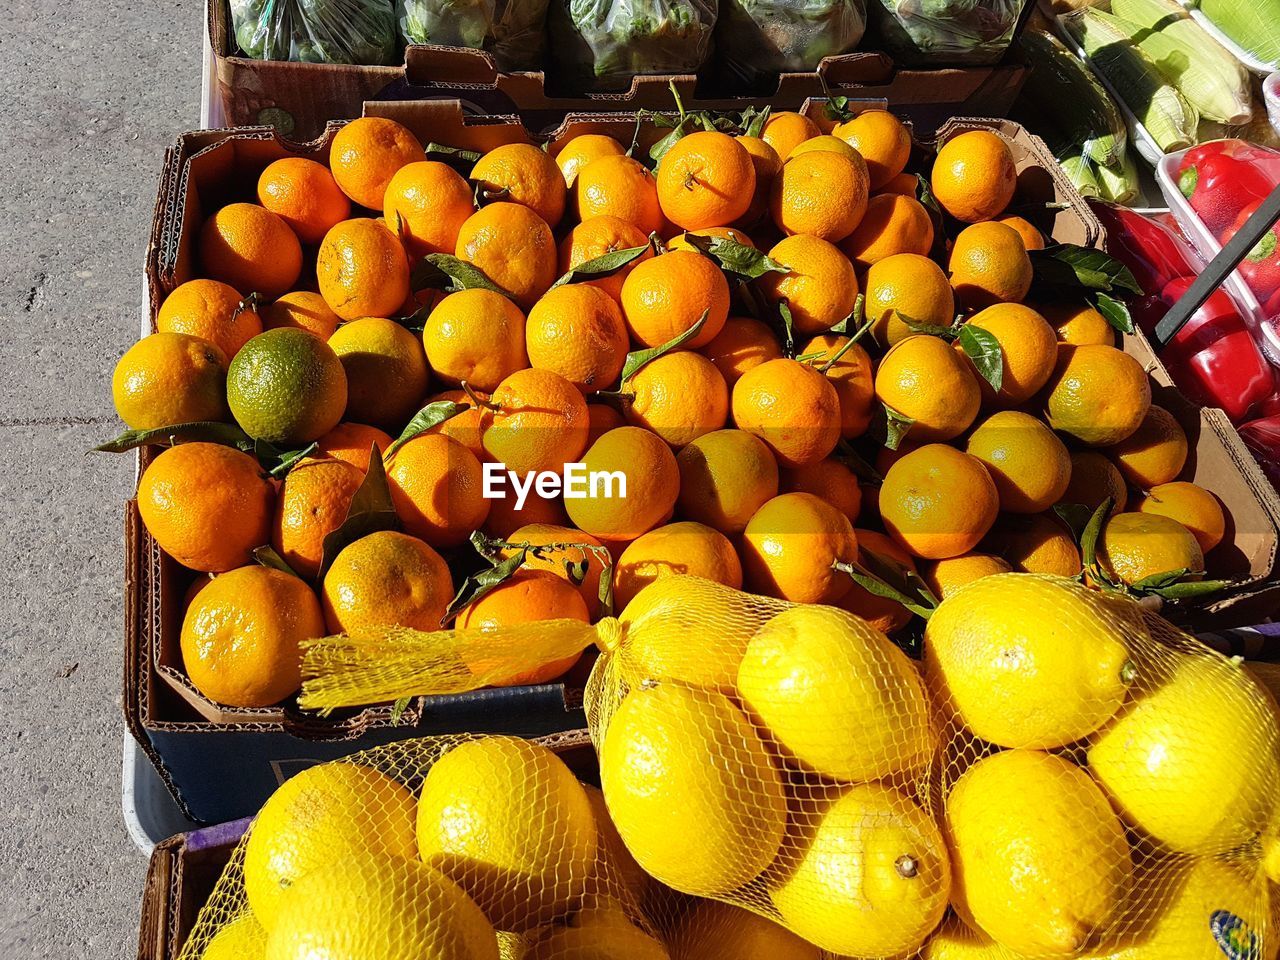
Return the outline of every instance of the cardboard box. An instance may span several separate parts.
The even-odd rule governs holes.
[[[238,843],[250,825],[251,817],[247,817],[176,836],[157,844],[151,855],[144,887],[140,914],[138,960],[176,960],[193,928],[200,909],[209,899],[215,885]],[[599,784],[594,752],[584,733],[544,738],[539,740],[559,754],[582,781]]]
[[[702,74],[636,76],[628,90],[585,94],[538,73],[503,73],[487,52],[463,48],[413,44],[406,49],[403,66],[353,66],[256,60],[238,55],[227,0],[207,0],[207,28],[214,59],[213,80],[227,125],[271,125],[296,142],[319,137],[328,121],[359,117],[367,100],[457,99],[474,115],[520,115],[532,130],[551,129],[568,112],[622,111],[639,109],[669,110],[673,106],[669,86],[673,82],[689,108],[733,110],[770,103],[798,103],[809,97],[841,96],[884,101],[923,129],[932,131],[952,116],[1006,116],[1030,69],[1015,58],[994,66],[929,70],[898,69],[887,54],[864,50],[823,59],[814,72],[781,74],[774,89],[756,90],[745,96],[729,96],[715,89],[718,72],[712,63]]]

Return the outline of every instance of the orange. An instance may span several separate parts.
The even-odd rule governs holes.
[[[861,154],[867,165],[873,191],[882,189],[905,170],[911,151],[911,137],[906,127],[889,112],[882,110],[868,110],[833,128],[833,135],[847,142]]]
[[[785,161],[793,149],[799,144],[811,138],[819,136],[821,132],[815,123],[807,117],[798,113],[786,111],[780,111],[772,114],[763,127],[761,138],[774,149],[780,158]]]
[[[838,460],[828,458],[811,464],[781,471],[779,489],[783,492],[800,492],[813,494],[836,508],[853,522],[857,520],[861,507],[862,496],[857,478],[849,468]]]
[[[227,363],[226,354],[210,341],[184,334],[166,332],[147,335],[129,348],[116,365],[112,378],[112,396],[117,415],[132,429],[148,429],[197,421],[222,421],[229,417],[225,394]]]
[[[600,580],[606,569],[599,552],[589,548],[601,546],[601,542],[594,536],[567,526],[541,523],[523,525],[506,536],[507,542],[517,545],[527,543],[532,546],[565,545],[536,555],[531,553],[526,556],[523,569],[548,571],[571,583],[567,562],[576,565],[586,564],[586,571],[581,583],[576,585],[593,621],[601,614]],[[506,549],[501,552],[504,559],[510,556],[515,550]]]
[[[1002,302],[1021,302],[1029,292],[1032,281],[1032,267],[1021,237],[1011,227],[995,222],[983,222],[966,227],[955,239],[949,261],[951,283],[960,301],[970,308],[978,309]]]
[[[391,437],[383,431],[373,426],[357,423],[345,422],[339,424],[319,439],[316,455],[341,460],[353,465],[363,472],[368,470],[372,450],[375,444],[380,454],[384,454],[393,442]]]
[[[625,156],[625,149],[617,140],[610,136],[598,134],[581,134],[570,139],[556,154],[555,161],[568,188],[572,188],[582,167],[597,159],[607,156]]]
[[[724,534],[735,535],[742,532],[753,514],[779,492],[779,470],[774,456],[762,440],[742,430],[726,429],[704,434],[683,448],[676,458],[679,471],[679,511],[683,517],[706,524]]]
[[[381,220],[354,219],[342,222],[331,229],[321,242],[317,256],[316,270],[319,291],[335,314],[345,321],[365,317],[392,317],[410,295],[410,271],[408,259],[399,240]]]
[[[882,359],[875,378],[875,393],[882,403],[912,420],[908,435],[914,441],[928,443],[953,439],[966,430],[975,420],[981,404],[981,392],[969,361],[938,337],[914,334],[896,343]]]
[[[218,210],[203,223],[197,239],[198,260],[205,277],[221,281],[238,290],[257,293],[272,300],[293,287],[301,272],[302,252],[297,236],[279,216],[256,204],[232,203]]]
[[[857,539],[850,520],[835,507],[809,493],[784,493],[766,502],[748,521],[741,541],[742,559],[746,582],[752,591],[798,603],[835,603],[847,592],[852,582],[847,575],[832,568],[835,562],[853,562],[857,556]]]
[[[1057,360],[1057,340],[1053,330],[1042,316],[1033,310],[1020,304],[1006,303],[991,306],[971,317],[967,324],[988,331],[1000,345],[1002,357],[1002,379],[998,395],[983,376],[974,371],[985,401],[1003,407],[1016,406],[1026,402],[1042,388],[1052,374]]]
[[[390,180],[386,189],[383,204],[385,222],[394,231],[398,232],[407,250],[416,257],[436,253],[453,254],[461,227],[475,211],[472,188],[462,176],[444,163],[426,160],[407,164],[399,169]]]
[[[692,252],[701,252],[690,242],[689,237],[719,238],[733,241],[747,247],[755,248],[754,242],[740,229],[733,227],[718,226],[686,231],[678,234],[667,241],[665,245],[668,251],[677,250],[684,250]]]
[[[437,549],[460,545],[485,522],[491,504],[483,496],[482,468],[476,456],[455,440],[439,434],[423,434],[412,439],[393,454],[388,464],[387,479],[392,501],[406,531]]]
[[[840,243],[842,251],[862,270],[888,257],[901,254],[928,255],[933,245],[934,231],[932,220],[923,206],[912,197],[890,193],[871,197],[868,202],[867,211],[856,229]]]
[[[229,361],[249,339],[262,332],[262,321],[257,313],[232,286],[215,280],[197,279],[181,284],[166,297],[157,314],[156,327],[159,332],[183,333],[209,341],[223,351]]]
[[[528,366],[526,351],[526,318],[519,308],[507,298],[490,290],[475,288],[449,294],[431,311],[424,325],[422,339],[428,364],[442,382],[455,386],[464,381],[480,391],[492,391],[507,376]]]
[[[296,573],[307,579],[314,579],[321,568],[324,538],[338,528],[345,520],[354,494],[364,480],[364,473],[358,468],[342,460],[308,458],[296,463],[286,476],[276,502],[271,542],[276,551]]]
[[[916,198],[919,191],[921,179],[917,174],[903,172],[897,175],[880,188],[879,193],[884,194],[891,193]]]
[[[526,311],[555,282],[557,257],[554,238],[548,224],[528,208],[515,203],[496,202],[482,208],[465,221],[459,232],[455,252],[457,257],[476,266],[497,286],[508,293]]]
[[[799,333],[809,335],[828,330],[851,314],[858,294],[858,283],[852,263],[833,244],[813,236],[795,235],[782,240],[769,251],[768,257],[789,269],[787,273],[767,272],[760,279],[760,286],[767,300],[775,305],[785,300],[791,313],[795,330]]]
[[[690,350],[707,345],[721,330],[727,318],[730,298],[728,284],[723,274],[713,261],[699,253],[675,250],[641,262],[630,273],[623,284],[621,302],[624,318],[633,339],[641,345],[651,347],[662,345],[694,326],[706,312],[706,319],[700,332],[681,346]]]
[[[995,413],[977,426],[969,436],[965,450],[985,465],[998,491],[1001,510],[1013,513],[1041,513],[1062,500],[1070,482],[1072,465],[1070,455],[1061,441],[1043,422],[1025,413],[1009,410]]]
[[[998,222],[1011,227],[1022,237],[1025,246],[1028,251],[1045,249],[1045,243],[1043,234],[1025,218],[1020,216],[1007,216],[999,219]]]
[[[1081,554],[1070,532],[1060,519],[1050,512],[1036,515],[1008,515],[1001,518],[990,534],[986,547],[1009,562],[1015,571],[1069,577],[1080,575],[1082,568]]]
[[[817,357],[812,362],[813,366],[825,375],[836,391],[840,409],[841,437],[853,439],[865,433],[871,422],[876,401],[871,360],[861,345],[856,343],[844,350],[848,337],[831,334],[824,334],[811,339],[800,351],[800,356]],[[838,355],[838,359],[828,367],[828,363]]]
[[[923,568],[922,577],[936,598],[942,600],[952,595],[967,584],[984,577],[1013,571],[1011,565],[1002,558],[982,553],[967,553],[960,556],[931,562]]]
[[[588,446],[592,445],[603,434],[624,425],[626,421],[623,415],[614,407],[604,403],[588,403],[589,428],[588,433]]]
[[[330,167],[337,185],[356,203],[371,210],[381,210],[389,183],[398,171],[409,164],[426,160],[425,152],[414,134],[400,123],[384,118],[364,117],[350,121],[335,136],[330,147]]]
[[[472,168],[470,178],[480,192],[482,201],[502,200],[520,204],[530,209],[551,227],[555,227],[563,216],[567,193],[564,177],[556,163],[543,149],[526,143],[514,143],[499,146],[483,155]]]
[[[696,230],[732,224],[746,213],[755,189],[755,172],[751,157],[743,146],[727,134],[710,131],[697,131],[685,135],[671,145],[658,163],[656,178],[660,209],[670,222],[686,230]]]
[[[550,498],[539,495],[534,488],[529,490],[522,505],[517,508],[518,496],[508,484],[499,488],[502,492],[501,496],[489,499],[490,509],[483,528],[484,532],[492,536],[506,538],[516,529],[532,524],[561,526],[567,524],[567,516],[561,500],[557,497]]]
[[[457,628],[490,631],[515,625],[551,620],[575,620],[585,623],[590,621],[585,602],[571,583],[547,571],[520,569],[509,579],[462,610],[456,621]],[[535,685],[549,682],[560,676],[582,657],[580,653],[546,663],[533,670],[494,681],[493,686]]]
[[[369,317],[343,324],[328,341],[340,360],[347,377],[348,395],[345,416],[363,422],[395,428],[402,426],[421,406],[427,391],[429,377],[426,358],[420,340],[405,327],[389,319]]]
[[[841,416],[839,397],[830,380],[813,368],[791,359],[782,358],[766,362],[746,372],[734,387],[731,398],[733,419],[737,427],[759,437],[769,446],[782,467],[797,467],[816,462],[829,455],[840,438]]]
[[[762,138],[751,136],[738,136],[737,141],[747,152],[751,159],[755,176],[755,187],[749,206],[740,219],[742,223],[749,225],[757,223],[765,217],[768,212],[769,198],[774,180],[781,168],[782,161],[776,149]]]
[[[583,284],[567,284],[550,290],[530,309],[525,330],[525,345],[531,366],[558,373],[585,394],[608,388],[617,381],[624,365],[629,345],[627,329],[618,304],[603,289]]]
[[[1097,561],[1102,568],[1113,580],[1132,585],[1154,575],[1184,571],[1185,579],[1199,579],[1205,572],[1204,554],[1196,538],[1183,524],[1172,518],[1161,514],[1141,512],[1119,514],[1110,518],[1104,527],[1098,543]]]
[[[810,234],[831,242],[837,242],[850,235],[860,223],[867,208],[869,186],[866,166],[860,157],[850,157],[827,151],[815,151],[798,156],[785,163],[772,188],[770,211],[775,224],[787,234]]]
[[[797,145],[788,156],[788,161],[809,152],[816,152],[821,151],[834,152],[849,157],[861,157],[857,150],[845,141],[830,134],[821,134]]]
[[[613,216],[603,215],[591,218],[574,226],[561,242],[558,252],[558,269],[561,275],[582,264],[616,251],[645,246],[649,238],[634,224]],[[596,279],[582,281],[577,285],[597,287],[616,301],[620,300],[623,283],[636,263],[653,255],[652,250],[647,250],[640,257],[613,273]]]
[[[300,646],[303,641],[324,635],[325,627],[319,602],[310,587],[301,580],[275,569],[254,565],[231,570],[212,581],[196,595],[184,616],[180,639],[184,667],[191,682],[201,694],[218,703],[239,708],[270,707],[296,692],[301,685]]]
[[[1111,514],[1123,512],[1127,504],[1128,494],[1124,478],[1116,467],[1103,453],[1092,450],[1071,452],[1071,474],[1069,484],[1061,499],[1062,504],[1082,504],[1094,512],[1109,496],[1114,502]]]
[[[490,458],[521,475],[537,471],[560,471],[566,463],[575,462],[587,447],[588,413],[581,391],[559,375],[548,370],[526,369],[511,374],[497,386],[490,398],[491,412],[481,441]]]
[[[1181,481],[1155,485],[1138,505],[1138,512],[1146,514],[1156,514],[1176,520],[1188,529],[1196,539],[1203,553],[1207,554],[1224,538],[1226,527],[1226,517],[1221,503],[1211,491],[1190,482]]]
[[[327,341],[337,328],[340,319],[331,309],[320,294],[312,291],[296,291],[285,294],[272,303],[263,305],[260,310],[263,329],[276,329],[284,327],[292,327],[305,330],[322,339]]]
[[[864,587],[852,580],[849,589],[837,603],[839,607],[862,618],[875,628],[886,634],[894,633],[910,622],[913,616],[912,612],[896,601],[873,594]],[[868,554],[874,554],[876,558],[891,561],[911,571],[916,571],[915,559],[890,537],[878,531],[855,528],[858,545],[859,562],[865,567],[868,561]]]
[[[1038,305],[1036,308],[1055,329],[1057,337],[1061,342],[1076,345],[1097,344],[1109,346],[1115,346],[1115,331],[1108,321],[1095,309],[1086,303],[1059,302]]]
[[[651,430],[674,447],[682,447],[698,437],[724,426],[728,415],[729,393],[723,377],[712,362],[699,353],[677,350],[663,354],[643,366],[625,385],[632,399],[625,410],[628,423]]]
[[[647,168],[631,157],[621,156],[604,156],[579,168],[575,189],[576,206],[581,222],[602,215],[615,216],[636,226],[646,236],[663,230],[664,222],[654,176]]]
[[[432,434],[440,434],[451,438],[461,444],[483,462],[487,457],[482,442],[483,432],[487,422],[488,411],[482,407],[475,406],[465,391],[458,389],[443,391],[429,398],[428,404],[444,401],[451,401],[461,406],[462,410],[446,420],[430,428],[426,432]],[[488,396],[481,392],[473,391],[481,401],[487,400]]]
[[[1136,431],[1107,450],[1120,472],[1133,487],[1148,489],[1176,480],[1185,465],[1189,449],[1187,435],[1178,420],[1165,408],[1151,404]]]
[[[914,333],[909,323],[946,327],[952,325],[956,312],[954,294],[949,281],[939,266],[927,257],[916,254],[897,254],[872,264],[867,274],[864,307],[866,319],[875,321],[871,332],[883,346],[891,346]]]
[[[257,186],[257,200],[263,207],[279,216],[293,231],[302,243],[317,244],[331,227],[350,216],[350,201],[337,185],[330,171],[321,163],[301,157],[285,157],[271,163],[260,174]]]
[[[1071,436],[1089,446],[1108,446],[1116,444],[1133,434],[1143,423],[1151,403],[1151,388],[1146,373],[1139,362],[1116,348],[1101,345],[1063,346],[1059,347],[1057,366],[1046,387],[1045,409],[1047,421],[1053,429]]]
[[[1012,200],[1016,187],[1017,173],[1011,151],[1002,139],[993,132],[979,130],[964,133],[950,139],[939,151],[932,170],[931,179],[932,192],[942,207],[956,219],[969,223],[991,220],[1000,215]]]
[[[991,528],[999,511],[999,495],[995,484],[983,463],[977,458],[942,444],[928,444],[902,457],[887,471],[879,496],[880,515],[888,533],[915,555],[927,559],[942,559],[958,556],[974,549]]]
[[[675,504],[680,482],[676,459],[669,446],[654,434],[641,428],[625,426],[605,433],[583,455],[582,462],[588,474],[608,472],[625,478],[625,497],[616,482],[611,489],[613,496],[606,496],[603,485],[597,486],[593,494],[589,488],[586,496],[570,496],[566,490],[565,507],[575,527],[606,541],[625,541],[632,540],[668,519]]]
[[[713,362],[731,388],[746,371],[765,362],[782,357],[781,348],[774,333],[765,323],[750,317],[729,317],[720,332],[700,349],[701,353]]]
[[[291,328],[280,328],[259,334],[245,345],[228,366],[227,383],[228,405],[238,425],[253,439],[264,440],[287,449],[306,445],[327,433],[340,422],[347,407],[348,385],[343,365],[335,352],[326,342],[303,330]]]
[[[273,488],[256,459],[233,448],[211,443],[196,442],[177,445],[161,452],[144,471],[137,487],[138,510],[145,527],[162,549],[182,565],[202,572],[223,572],[252,562],[251,550],[268,542],[274,498]]]
[[[659,579],[675,575],[696,576],[740,590],[743,582],[742,566],[732,543],[721,533],[701,523],[685,521],[661,526],[642,535],[628,545],[619,557],[614,570],[614,600],[616,609],[623,610],[640,590]]]
[[[423,631],[439,631],[448,604],[454,593],[453,581],[448,566],[438,553],[420,539],[395,531],[378,531],[361,538],[345,547],[334,560],[324,578],[321,599],[327,629],[335,634],[382,626],[400,626]]]

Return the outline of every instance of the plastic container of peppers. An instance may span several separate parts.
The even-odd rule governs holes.
[[[1208,263],[1253,213],[1280,180],[1280,152],[1240,140],[1230,139],[1214,141],[1162,157],[1156,168],[1156,179],[1178,224],[1202,260]],[[1224,282],[1224,287],[1239,307],[1271,363],[1280,367],[1280,226],[1274,227]]]
[[[1201,405],[1221,408],[1236,425],[1265,414],[1272,408],[1280,415],[1280,398],[1276,397],[1275,373],[1259,348],[1253,323],[1235,297],[1225,287],[1216,290],[1160,352],[1160,358],[1183,393]],[[1107,252],[1130,268],[1146,295],[1131,304],[1134,321],[1149,337],[1154,335],[1156,325],[1187,290],[1205,265],[1176,232],[1162,222],[1121,206],[1090,200],[1090,205],[1107,230]]]

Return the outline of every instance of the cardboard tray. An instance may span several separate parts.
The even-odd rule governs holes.
[[[297,142],[319,137],[328,121],[359,117],[367,100],[459,99],[471,114],[521,115],[532,130],[551,129],[566,113],[673,108],[669,84],[674,83],[689,108],[740,110],[749,105],[798,103],[809,97],[846,96],[856,99],[884,100],[923,129],[934,130],[950,117],[964,115],[1005,116],[1020,90],[1030,67],[1013,58],[994,66],[924,70],[897,69],[892,58],[883,53],[863,51],[825,58],[813,72],[781,74],[773,87],[742,96],[727,96],[715,89],[718,72],[713,61],[701,74],[635,76],[629,90],[586,94],[559,87],[542,73],[503,73],[486,52],[464,48],[426,45],[408,45],[403,66],[334,65],[257,60],[237,55],[227,0],[207,0],[207,30],[214,60],[212,78],[228,126],[270,124]]]
[[[139,930],[138,960],[176,960],[193,928],[200,909],[208,900],[236,845],[249,827],[251,819],[247,817],[178,835],[158,843],[151,854],[142,896]],[[585,732],[538,738],[537,740],[559,754],[582,781],[599,784],[595,756]]]
[[[181,599],[193,575],[162,554],[129,505],[126,515],[126,604],[128,612],[125,713],[131,728],[190,815],[202,822],[223,822],[255,808],[293,764],[312,762],[426,731],[487,730],[533,735],[582,726],[581,682],[493,690],[417,700],[397,725],[387,706],[371,707],[322,721],[289,708],[226,710],[202,697],[183,675],[178,650]],[[1260,621],[1280,607],[1280,586],[1274,582],[1280,541],[1280,500],[1220,410],[1199,410],[1181,398],[1144,337],[1126,337],[1125,348],[1152,372],[1159,401],[1179,414],[1195,447],[1187,475],[1216,491],[1232,519],[1226,543],[1214,553],[1216,571],[1241,582],[1236,592],[1201,611],[1219,627]],[[296,145],[266,127],[185,133],[167,155],[147,261],[148,304],[153,318],[166,294],[192,276],[193,240],[205,210],[248,194],[260,170],[273,159],[290,154],[324,157],[340,123],[331,123],[319,139]],[[942,141],[969,128],[991,128],[1010,144],[1020,175],[1013,207],[1059,240],[1086,245],[1101,244],[1103,229],[1039,140],[1008,120],[955,119],[938,131]],[[397,118],[425,141],[483,150],[504,142],[545,140],[555,145],[584,132],[603,132],[629,140],[635,128],[634,114],[600,113],[569,114],[551,133],[536,137],[515,117],[470,117],[457,101],[371,101],[365,113]],[[810,98],[801,108],[813,117],[821,114],[823,102]],[[141,452],[143,466],[152,454]]]

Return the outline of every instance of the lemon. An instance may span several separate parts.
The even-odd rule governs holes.
[[[862,957],[889,957],[917,950],[941,920],[947,905],[952,876],[943,838],[933,818],[900,792],[880,784],[861,784],[849,787],[832,802],[806,803],[796,818],[799,829],[789,836],[778,859],[778,875],[771,878],[770,896],[785,925],[803,938],[832,953]]]
[[[618,617],[629,640],[622,649],[620,667],[623,675],[637,683],[647,680],[676,679],[692,685],[732,689],[740,661],[757,623],[783,608],[783,604],[747,594],[704,579],[682,575],[659,579],[640,590]]]
[[[672,960],[821,960],[820,949],[773,921],[750,911],[723,902],[701,901],[678,925],[667,941]]]
[[[266,947],[266,932],[251,913],[245,913],[223,926],[210,940],[201,955],[201,960],[264,960]]]
[[[569,925],[555,928],[539,937],[524,956],[524,960],[669,960],[667,951],[661,943],[635,926],[620,909],[615,907],[580,911]]]
[[[1056,756],[1032,750],[1014,750],[990,755],[976,763],[959,778],[946,801],[946,821],[955,875],[953,901],[962,918],[1009,949],[1030,955],[1073,955],[1087,945],[1094,933],[1115,917],[1131,871],[1128,846],[1122,825],[1097,785],[1078,766]]]
[[[373,768],[347,763],[331,763],[306,769],[284,783],[268,800],[253,823],[246,844],[243,870],[245,891],[254,915],[267,931],[273,930],[284,891],[316,869],[339,863],[355,865],[377,855],[417,859],[414,831],[414,801],[407,788]]]
[[[478,903],[496,928],[519,933],[571,911],[583,895],[597,855],[597,829],[588,796],[566,765],[547,748],[516,737],[488,737],[460,744],[438,760],[426,776],[419,801],[417,821],[418,850],[424,863],[440,869]]]
[[[479,908],[454,884],[436,870],[415,861],[391,859],[335,863],[307,875],[293,885],[282,900],[279,919],[268,940],[265,960],[499,960],[496,934]]]
[[[955,915],[948,917],[930,939],[921,954],[921,960],[1014,960],[1013,955],[996,944],[985,935],[968,927]]]
[[[294,328],[279,328],[266,331],[250,339],[231,360],[227,374],[227,399],[232,414],[239,425],[250,437],[285,446],[304,445],[325,435],[341,421],[347,402],[347,378],[342,364],[330,345],[309,332]]]
[[[527,960],[529,943],[524,935],[498,931],[497,936],[499,955],[499,960]]]
[[[819,773],[847,781],[877,780],[897,774],[919,775],[935,751],[929,706],[922,683],[912,663],[888,638],[859,618],[836,608],[813,605],[788,608],[765,623],[750,642],[738,671],[738,689],[746,705],[785,750]]]
[[[1147,636],[1138,606],[1130,601],[1096,593],[1072,581],[1050,576],[1010,573],[980,578],[941,602],[925,629],[926,675],[975,735],[1001,747],[1059,748],[1094,732],[1113,716],[1122,704],[1130,671],[1128,640]]]
[[[596,889],[592,892],[636,906],[643,904],[650,885],[649,877],[639,865],[624,844],[609,814],[601,791],[594,786],[583,784],[594,816],[597,832],[597,865],[592,884]]]
[[[1088,765],[1128,821],[1176,851],[1191,853],[1222,853],[1252,838],[1270,814],[1277,782],[1280,736],[1274,710],[1239,664],[1207,653],[1200,655],[1173,654],[1177,659],[1168,678],[1141,692],[1117,718],[1097,736],[1088,751]]]
[[[739,709],[722,694],[665,681],[630,690],[610,719],[599,750],[601,781],[605,800],[619,834],[642,868],[655,878],[679,891],[699,896],[723,895],[755,878],[773,860],[783,836],[786,811],[781,778],[757,732]]]

